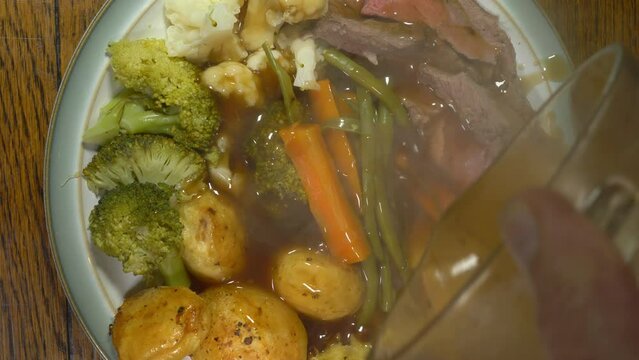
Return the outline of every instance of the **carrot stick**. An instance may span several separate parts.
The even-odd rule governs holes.
[[[325,139],[339,173],[344,176],[349,187],[349,191],[355,202],[359,206],[361,195],[361,185],[357,168],[355,157],[346,134],[344,131],[331,129],[326,130]]]
[[[435,219],[439,219],[443,211],[437,201],[424,191],[420,189],[414,189],[413,192],[414,199],[415,199],[427,215]]]
[[[418,181],[423,177],[419,175],[425,170],[420,170],[411,165],[411,161],[406,153],[400,151],[395,157],[395,164],[405,175],[407,179],[412,179],[408,181],[408,190],[412,193],[412,197],[425,213],[433,219],[438,220],[443,214],[446,209],[453,203],[457,196],[458,191],[451,183],[451,181],[447,181],[443,178],[432,178],[426,182]]]
[[[333,120],[339,117],[340,115],[332,90],[330,82],[328,79],[318,80],[319,89],[310,91],[309,93],[313,114],[316,120],[320,122],[324,122],[329,120]]]
[[[416,269],[426,249],[427,244],[431,234],[433,223],[433,219],[424,214],[419,216],[417,216],[409,232],[407,246],[408,262],[410,269]]]
[[[323,139],[320,126],[316,124],[301,124],[297,123],[278,131],[283,141],[286,152],[292,161],[301,180],[306,193],[311,211],[323,232],[324,238],[331,253],[336,257],[350,263],[356,263],[364,260],[370,255],[370,249],[366,237],[359,219],[346,197],[336,174],[335,168]]]
[[[428,184],[429,192],[424,189],[418,184],[414,184],[412,188],[413,197],[423,210],[428,215],[433,219],[437,220],[442,216],[445,211],[455,199],[455,195],[452,189],[443,184],[433,182]]]
[[[326,143],[331,153],[337,169],[341,175],[345,177],[355,201],[355,203],[359,205],[361,197],[361,185],[356,162],[355,157],[346,134],[344,131],[330,129],[326,131],[325,138]],[[341,116],[328,79],[318,81],[319,89],[310,91],[310,101],[315,120],[321,123],[337,119]]]

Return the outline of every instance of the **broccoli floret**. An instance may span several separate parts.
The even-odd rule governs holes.
[[[122,117],[123,108],[126,103],[130,92],[124,91],[113,99],[106,105],[101,108],[99,117],[97,123],[92,127],[86,130],[83,135],[83,142],[90,144],[101,145],[109,141],[120,133],[120,121]]]
[[[246,148],[246,153],[255,166],[254,178],[257,191],[261,194],[273,195],[280,200],[306,201],[306,196],[301,181],[293,164],[286,153],[284,145],[277,132],[280,129],[291,124],[282,101],[272,104],[252,132]]]
[[[270,49],[265,44],[263,48],[270,66],[276,74],[284,100],[272,104],[254,129],[249,139],[246,151],[247,155],[254,162],[255,168],[254,175],[257,191],[262,194],[274,196],[283,204],[288,200],[306,202],[306,195],[300,179],[294,166],[287,154],[283,143],[278,133],[279,130],[303,119],[305,114],[302,106],[295,97],[290,77],[275,59]],[[280,205],[268,203],[269,210],[279,210]]]
[[[199,68],[182,58],[169,57],[163,40],[155,39],[123,40],[109,44],[107,52],[111,57],[111,65],[116,79],[126,88],[134,92],[125,94],[125,101],[106,107],[94,128],[89,129],[90,136],[85,136],[85,141],[105,138],[99,133],[99,128],[113,129],[114,119],[121,115],[120,130],[129,133],[158,133],[170,135],[178,142],[195,149],[208,150],[219,127],[219,117],[212,92],[199,83]]]
[[[83,136],[83,142],[89,144],[102,145],[121,133],[130,134],[161,134],[174,137],[175,133],[175,129],[179,127],[180,119],[179,112],[174,108],[166,108],[161,111],[154,110],[155,104],[148,96],[128,90],[124,90],[104,106],[100,109],[100,115],[96,124],[92,127],[86,130]]]
[[[190,282],[180,256],[183,228],[177,209],[171,206],[174,191],[170,186],[145,183],[132,183],[120,186],[106,193],[92,211],[89,218],[89,228],[93,242],[108,255],[115,257],[122,262],[123,270],[137,275],[152,276],[159,272],[168,286],[189,286]]]
[[[118,186],[135,182],[150,183],[163,183],[178,189],[184,189],[187,185],[204,177],[207,169],[205,160],[195,151],[179,144],[169,138],[159,135],[142,134],[138,135],[120,135],[101,147],[95,156],[83,171],[83,175],[90,190],[99,195]]]

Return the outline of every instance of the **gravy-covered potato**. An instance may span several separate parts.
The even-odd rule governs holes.
[[[265,291],[249,286],[227,285],[207,290],[200,295],[208,302],[208,307],[212,321],[209,333],[199,348],[191,357],[195,360],[229,360],[234,359],[271,360],[295,360],[306,359],[307,353],[307,336],[305,328],[296,313],[277,297]]]
[[[121,360],[132,359],[136,360],[149,359],[182,359],[196,350],[208,332],[210,320],[205,301],[191,290],[183,287],[159,287],[145,290],[127,299],[118,310],[111,330],[113,343]]]
[[[273,271],[273,282],[276,292],[290,305],[299,312],[320,320],[335,320],[354,313],[359,309],[363,300],[364,288],[363,279],[356,268],[345,263],[340,262],[328,255],[317,253],[307,249],[298,249],[281,254],[276,260]]]
[[[199,196],[181,204],[179,208],[181,221],[184,225],[182,257],[187,268],[192,274],[202,280],[211,282],[227,280],[243,270],[245,263],[245,230],[239,219],[234,206],[226,199],[209,191],[205,191]]]

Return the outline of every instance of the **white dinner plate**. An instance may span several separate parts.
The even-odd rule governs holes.
[[[108,69],[108,61],[105,50],[109,42],[123,38],[164,37],[163,0],[113,0],[107,2],[94,19],[76,50],[61,86],[56,102],[50,126],[45,157],[45,196],[48,232],[57,267],[68,298],[78,318],[101,355],[106,358],[117,358],[108,332],[109,325],[125,294],[141,280],[122,271],[120,262],[106,256],[91,244],[87,229],[88,215],[97,201],[79,175],[94,153],[83,148],[81,138],[85,128],[96,120],[101,106],[108,102],[118,89]],[[482,0],[478,2],[489,11],[499,16],[501,25],[510,36],[516,51],[519,75],[537,78],[542,72],[547,59],[555,57],[570,63],[569,58],[552,26],[533,0]],[[558,86],[559,82],[546,79],[530,90],[528,97],[534,108],[538,108]]]

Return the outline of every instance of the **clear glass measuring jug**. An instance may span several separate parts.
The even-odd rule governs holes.
[[[639,71],[637,64],[617,45],[613,45],[596,54],[579,68],[541,109],[485,174],[452,206],[435,228],[424,257],[385,323],[376,344],[372,359],[542,359],[546,356],[537,330],[534,304],[525,280],[501,242],[498,227],[498,217],[506,201],[518,192],[531,187],[546,186],[561,193],[608,234],[630,266],[639,274],[639,214],[637,185],[639,181]]]

